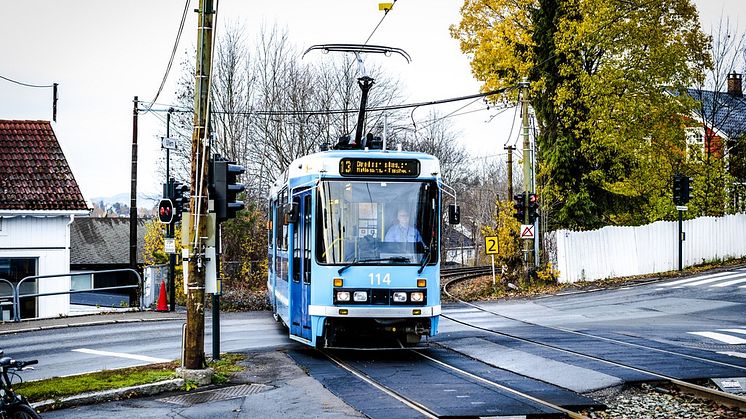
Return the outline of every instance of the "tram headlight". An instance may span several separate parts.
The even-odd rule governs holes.
[[[410,301],[415,302],[423,302],[424,298],[424,293],[420,292],[414,292],[410,293]]]
[[[365,291],[355,291],[353,295],[353,300],[356,302],[363,302],[367,301],[367,292]]]
[[[400,303],[408,301],[407,300],[407,293],[405,292],[394,292],[393,295],[393,301],[396,302]]]
[[[342,302],[349,302],[350,300],[350,292],[348,291],[338,291],[336,295],[336,297],[337,301]]]

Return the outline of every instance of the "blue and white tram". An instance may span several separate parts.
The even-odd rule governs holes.
[[[355,345],[358,338],[388,336],[398,339],[403,344],[416,344],[423,337],[437,334],[441,309],[439,245],[441,212],[441,186],[439,161],[435,157],[419,152],[346,150],[321,152],[296,159],[271,188],[270,200],[268,292],[275,316],[287,325],[292,339],[317,347],[339,347]],[[453,206],[452,222],[458,223],[458,208]]]

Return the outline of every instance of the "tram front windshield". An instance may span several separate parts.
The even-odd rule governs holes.
[[[322,181],[318,187],[317,212],[317,236],[316,257],[320,264],[382,264],[417,265],[437,262],[438,200],[437,187],[434,182],[413,181],[409,182],[353,181]]]

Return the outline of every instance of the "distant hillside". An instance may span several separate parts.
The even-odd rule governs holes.
[[[130,205],[130,194],[128,193],[121,193],[107,197],[96,197],[91,199],[91,204],[98,205],[102,201],[105,207],[110,207],[117,203],[128,206]],[[137,207],[149,209],[156,207],[161,198],[159,196],[154,196],[152,195],[139,193],[137,197]]]

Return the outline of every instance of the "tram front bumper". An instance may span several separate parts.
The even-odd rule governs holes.
[[[379,306],[373,307],[347,306],[329,306],[309,305],[309,314],[313,316],[338,317],[373,318],[421,318],[437,316],[441,314],[441,306],[415,307],[383,307]]]

